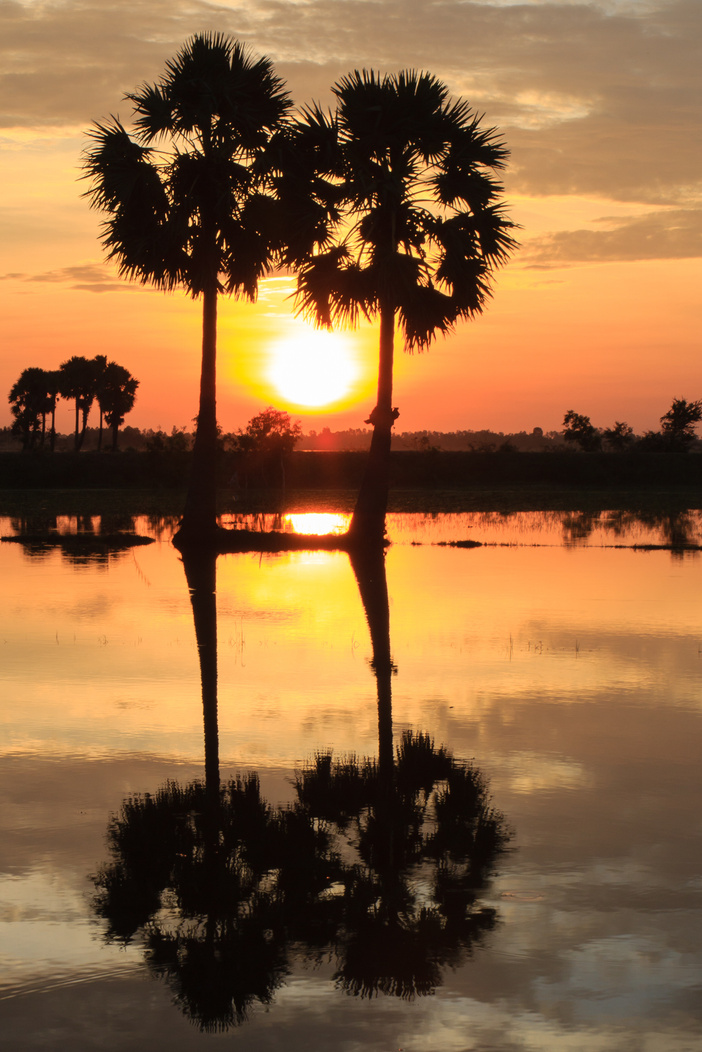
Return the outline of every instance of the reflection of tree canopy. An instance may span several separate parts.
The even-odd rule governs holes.
[[[118,558],[134,547],[153,543],[151,538],[134,534],[134,516],[122,512],[99,516],[86,515],[60,516],[54,512],[50,513],[40,508],[32,512],[10,518],[14,535],[1,537],[3,541],[20,544],[26,556],[38,560],[54,550],[59,550],[63,559],[74,565],[92,565],[105,569],[111,560]]]
[[[262,797],[256,776],[239,777],[223,785],[215,802],[203,782],[169,783],[156,793],[128,798],[107,829],[111,861],[96,876],[95,912],[107,921],[107,938],[127,942],[139,934],[151,972],[167,981],[184,1013],[208,1032],[244,1022],[253,1003],[268,1005],[290,969],[290,955],[296,950],[313,962],[330,952],[336,963],[335,979],[340,988],[365,997],[381,993],[407,998],[432,992],[441,981],[443,966],[457,964],[495,921],[494,911],[477,906],[477,896],[507,838],[502,816],[491,808],[485,782],[478,771],[459,762],[424,735],[404,735],[389,776],[375,760],[335,760],[326,753],[297,775],[295,803],[274,809]]]
[[[561,521],[565,545],[576,545],[580,542],[588,539],[595,529],[602,529],[618,538],[625,538],[639,527],[660,531],[661,543],[633,543],[627,546],[644,549],[666,548],[670,550],[673,558],[682,558],[687,553],[699,551],[700,546],[698,534],[699,526],[696,516],[687,509],[679,508],[667,508],[663,510],[623,510],[604,512],[583,511],[562,513]]]
[[[502,815],[491,807],[486,783],[479,771],[454,759],[444,747],[436,748],[428,735],[404,733],[390,772],[375,760],[335,759],[329,754],[318,755],[315,764],[299,774],[296,785],[303,808],[329,831],[344,865],[343,913],[337,935],[337,985],[362,997],[381,993],[408,998],[432,992],[440,982],[443,965],[456,966],[495,921],[495,911],[476,906],[477,896],[508,837]]]
[[[129,942],[139,931],[143,937],[147,962],[154,973],[168,981],[182,1010],[204,1030],[226,1029],[245,1020],[251,1003],[269,1004],[288,970],[286,925],[327,886],[332,860],[326,854],[327,837],[300,808],[271,808],[262,798],[256,776],[234,779],[222,787],[214,809],[204,783],[197,781],[183,787],[172,781],[156,793],[129,798],[109,824],[108,841],[112,861],[96,875],[96,913],[108,921],[107,938]]]

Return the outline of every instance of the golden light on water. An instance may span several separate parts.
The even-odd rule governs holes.
[[[338,535],[342,534],[347,530],[350,518],[348,515],[333,513],[301,513],[286,515],[284,520],[287,526],[292,527],[292,532],[300,534],[325,535],[331,534]]]

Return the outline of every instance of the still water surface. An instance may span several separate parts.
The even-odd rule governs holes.
[[[133,529],[155,543],[105,555],[10,543],[0,545],[2,680],[0,794],[0,1047],[10,1049],[196,1049],[222,1045],[247,1050],[409,1052],[581,1052],[691,1052],[702,1047],[702,559],[696,551],[702,532],[700,514],[646,523],[618,512],[592,518],[551,513],[389,516],[385,572],[355,570],[344,552],[225,555],[216,560],[217,720],[207,748],[222,788],[253,771],[277,846],[254,880],[257,834],[236,834],[213,860],[205,790],[185,792],[196,781],[204,786],[203,689],[188,581],[167,524],[136,518]],[[330,750],[339,761],[355,757],[357,778],[395,779],[395,802],[341,806],[329,787],[312,803],[300,803],[304,772]],[[410,816],[397,816],[401,761],[386,763],[390,729],[395,749],[423,734],[449,754],[415,794]],[[451,810],[451,771],[466,772],[490,794],[484,816],[495,836],[478,860],[465,845],[468,803]],[[150,803],[156,802],[131,870],[127,842]],[[344,517],[290,519],[284,529],[343,528]],[[87,525],[67,518],[56,523],[66,535]],[[389,638],[382,614],[385,582],[389,601]],[[451,547],[444,542],[471,539],[482,547]],[[205,599],[199,627],[212,632]],[[5,518],[0,533],[10,535],[20,527]],[[293,812],[303,825],[290,833]]]

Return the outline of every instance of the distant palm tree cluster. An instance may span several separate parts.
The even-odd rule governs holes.
[[[562,436],[566,441],[588,453],[605,449],[621,452],[634,447],[650,451],[666,451],[681,452],[688,451],[697,438],[695,428],[702,419],[702,400],[690,401],[674,398],[671,407],[660,419],[660,431],[647,431],[641,436],[636,436],[632,427],[623,421],[616,421],[611,427],[600,429],[594,426],[588,416],[569,410],[564,415]]]
[[[13,418],[12,433],[22,438],[23,449],[43,448],[47,443],[51,451],[55,449],[56,439],[55,416],[57,403],[60,398],[75,401],[75,419],[74,448],[78,452],[83,446],[90,410],[95,402],[99,410],[98,449],[102,448],[103,424],[112,430],[112,450],[117,448],[118,432],[127,414],[133,407],[139,383],[126,368],[102,355],[97,355],[91,359],[81,356],[72,356],[61,364],[58,370],[47,370],[37,367],[26,368],[10,390],[9,397]]]

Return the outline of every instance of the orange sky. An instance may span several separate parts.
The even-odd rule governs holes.
[[[327,104],[330,84],[352,68],[428,68],[500,128],[513,154],[505,180],[510,216],[521,225],[521,249],[500,275],[486,314],[420,356],[397,355],[395,402],[401,410],[397,430],[489,428],[506,431],[558,428],[569,407],[588,414],[599,427],[624,418],[638,431],[654,427],[674,397],[702,398],[701,316],[702,257],[699,39],[702,34],[702,8],[696,0],[593,0],[589,3],[489,0],[432,4],[403,0],[310,0],[306,4],[245,0],[241,3],[128,2],[11,0],[0,7],[0,189],[0,392],[0,425],[11,422],[6,393],[25,366],[57,367],[70,354],[105,354],[129,368],[140,380],[137,403],[127,422],[141,427],[189,425],[196,412],[200,333],[199,303],[125,284],[103,262],[98,237],[100,217],[81,199],[80,158],[89,124],[114,112],[128,120],[123,93],[160,76],[164,63],[191,34],[213,28],[232,34],[273,59],[299,105],[316,98]],[[292,283],[278,277],[264,284],[257,305],[223,302],[220,311],[219,418],[225,431],[236,429],[267,404],[290,410],[308,429],[359,427],[374,403],[375,331],[368,326],[344,340],[359,372],[345,402],[306,413],[283,397],[266,378],[274,346],[301,333],[286,296]],[[71,430],[71,408],[62,404],[56,425]]]

